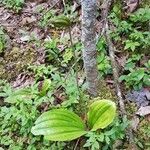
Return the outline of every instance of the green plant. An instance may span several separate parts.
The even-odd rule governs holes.
[[[71,26],[71,22],[70,18],[66,17],[68,16],[62,15],[58,15],[60,16],[56,16],[50,19],[50,24],[54,27],[59,28],[63,28],[70,27]]]
[[[85,130],[85,125],[79,116],[72,112],[64,109],[55,109],[44,113],[36,120],[35,125],[36,126],[32,127],[31,132],[35,135],[44,135],[45,138],[52,141],[67,141],[75,139],[89,132]],[[114,102],[107,100],[97,100],[90,105],[88,114],[87,115],[88,120],[87,120],[90,130],[91,131],[95,131],[99,129],[103,129],[107,127],[113,120],[115,116],[116,111],[116,107]],[[111,116],[110,114],[111,111]]]
[[[43,28],[47,26],[49,26],[50,20],[53,16],[54,18],[55,11],[53,10],[49,10],[51,11],[44,11],[40,12],[44,14],[43,15],[40,20],[39,22],[39,26],[41,26]]]
[[[56,60],[60,59],[58,58],[59,54],[59,49],[57,47],[58,39],[51,39],[47,41],[45,41],[44,45],[46,53],[46,58],[49,62],[50,61],[55,59]]]
[[[24,0],[0,0],[1,3],[3,4],[8,8],[10,8],[16,11],[17,12],[19,12],[21,10],[24,3]]]
[[[121,81],[125,81],[126,87],[128,88],[132,87],[136,90],[138,90],[142,88],[144,86],[148,86],[150,85],[150,81],[149,78],[150,74],[149,67],[150,69],[149,61],[143,65],[143,67],[141,68],[137,66],[139,61],[140,61],[143,56],[144,55],[138,54],[133,54],[127,61],[124,68],[126,74],[125,75],[121,75],[119,79]]]
[[[149,16],[150,12],[150,8],[146,7],[147,8],[141,8],[139,9],[134,13],[130,15],[130,20],[134,22],[140,22],[138,21],[142,22],[146,22],[150,20],[150,14]]]
[[[130,40],[126,40],[125,43],[125,50],[127,49],[131,49],[133,51],[137,50],[135,49],[141,47],[141,48],[145,48],[144,49],[149,47],[149,42],[148,42],[150,38],[150,36],[148,32],[147,31],[143,32],[139,31],[135,29],[129,34],[129,36]]]
[[[42,78],[43,79],[44,78],[48,78],[51,74],[55,72],[56,74],[57,68],[55,68],[51,65],[47,66],[44,64],[42,64],[38,66],[34,65],[31,66],[31,64],[28,68],[28,70],[34,73],[36,80],[38,80]]]
[[[126,86],[129,88],[129,87],[133,87],[135,90],[139,90],[140,89],[144,86],[150,86],[150,80],[149,76],[150,76],[148,71],[143,68],[139,68],[139,69],[132,70],[128,75],[123,75],[119,77],[120,81],[125,81]]]
[[[94,132],[90,132],[85,136],[88,138],[84,146],[85,147],[91,147],[91,150],[100,150],[98,149],[104,150],[113,149],[113,146],[116,141],[116,140],[123,139],[125,136],[125,129],[128,127],[129,123],[127,119],[125,118],[124,117],[122,121],[121,122],[119,118],[115,118],[113,122],[105,129],[98,131]]]
[[[138,9],[135,13],[130,14],[128,19],[124,20],[123,20],[117,15],[116,10],[112,12],[109,16],[109,17],[114,25],[114,28],[112,32],[111,30],[111,36],[114,41],[119,42],[121,41],[125,46],[124,49],[127,50],[131,50],[132,52],[136,50],[141,52],[141,48],[146,49],[149,47],[149,42],[148,42],[150,38],[150,35],[148,31],[149,24],[148,26],[149,18],[149,13],[150,9],[146,7],[147,8],[142,8]],[[144,30],[143,27],[141,30],[141,26],[144,26]]]
[[[73,53],[71,48],[67,48],[64,53],[63,55],[63,59],[62,64],[67,64],[73,57]]]
[[[111,65],[109,59],[110,58],[103,53],[102,53],[100,54],[99,54],[97,58],[98,66],[98,70],[100,71],[100,75],[103,76],[111,73]]]
[[[134,41],[130,40],[126,40],[125,43],[125,50],[129,49],[133,51],[135,51],[135,49],[139,46],[140,46],[139,42]]]
[[[48,92],[51,92],[52,88],[50,82],[50,80],[46,79],[43,84],[40,90],[38,87],[39,83],[26,88],[14,89],[8,83],[4,81],[0,81],[0,97],[5,99],[4,100],[5,106],[0,107],[0,136],[1,134],[0,144],[3,148],[11,150],[15,149],[16,150],[26,149],[29,150],[44,149],[42,150],[55,149],[53,150],[60,148],[60,149],[64,149],[65,143],[51,143],[42,139],[40,138],[42,137],[35,137],[30,133],[31,127],[32,127],[35,120],[39,115],[42,110],[43,112],[44,104],[49,105],[53,102],[53,98],[51,94]]]
[[[101,76],[104,76],[110,73],[111,73],[111,67],[109,57],[107,55],[106,47],[106,43],[104,39],[105,38],[102,38],[98,40],[97,47],[99,53],[98,54],[97,61],[98,65],[98,69],[100,73]]]
[[[142,58],[142,55],[138,54],[133,54],[127,61],[124,68],[125,70],[129,70],[130,72],[134,70],[136,67],[137,62]]]

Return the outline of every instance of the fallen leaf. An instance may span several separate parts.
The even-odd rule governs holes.
[[[19,39],[23,42],[26,42],[30,40],[30,36],[28,35],[26,35],[22,37]]]
[[[136,10],[139,3],[139,0],[129,0],[127,3],[127,12],[131,13],[135,11]]]
[[[147,107],[140,107],[138,111],[137,110],[136,114],[141,116],[145,116],[149,114],[150,114],[150,106],[145,106]]]
[[[21,22],[21,25],[24,25],[32,23],[36,21],[36,18],[33,16],[29,17],[24,17]]]
[[[139,123],[140,121],[138,116],[134,116],[131,121],[131,126],[134,131],[136,131]]]

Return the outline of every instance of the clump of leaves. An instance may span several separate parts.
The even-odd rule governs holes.
[[[101,38],[101,40],[100,38],[97,44],[97,48],[99,53],[98,54],[97,61],[98,65],[98,69],[100,73],[101,76],[104,76],[111,73],[112,72],[111,67],[110,61],[108,56],[107,55],[106,47],[106,43],[104,39],[105,38]]]
[[[145,66],[141,67],[143,68],[137,67],[137,63],[139,62],[143,55],[137,54],[133,54],[127,61],[124,68],[126,70],[124,71],[128,73],[129,74],[121,75],[119,79],[121,81],[125,81],[126,87],[129,88],[134,88],[135,90],[139,90],[144,86],[148,86],[150,85],[150,81],[149,78],[150,74],[149,67],[150,69],[149,61],[143,65]]]
[[[59,39],[50,39],[46,41],[45,41],[44,45],[46,53],[46,57],[47,61],[56,60],[60,59],[58,58],[59,54],[59,49],[57,48],[58,40]]]
[[[100,71],[100,75],[103,76],[111,73],[111,66],[110,61],[108,55],[107,57],[104,53],[100,53],[102,54],[99,54],[97,58],[98,64],[98,70]]]
[[[40,12],[44,14],[43,15],[39,23],[39,25],[43,28],[49,26],[50,22],[50,19],[54,17],[54,14],[57,12],[53,10],[49,10],[51,11],[44,11]]]
[[[10,8],[16,11],[17,12],[18,12],[22,9],[24,2],[24,0],[0,0],[0,2],[6,6],[8,8]]]
[[[47,150],[51,147],[49,142],[45,142],[39,137],[35,137],[30,133],[31,127],[32,127],[35,120],[39,115],[41,110],[39,108],[45,101],[47,104],[52,102],[53,98],[48,94],[47,93],[51,86],[47,80],[45,80],[43,85],[41,89],[42,90],[38,90],[38,84],[34,84],[33,86],[19,89],[13,89],[9,84],[5,82],[1,82],[0,85],[0,95],[1,99],[3,96],[4,100],[4,101],[7,105],[0,108],[0,132],[1,136],[0,143],[1,144],[3,148],[10,149],[26,149],[30,150],[37,149],[43,147],[43,150]],[[57,145],[53,145],[54,146],[57,150]]]
[[[150,77],[149,79],[150,75],[149,72],[143,68],[138,68],[140,69],[132,70],[128,75],[124,75],[120,76],[120,81],[125,81],[126,86],[129,88],[131,87],[132,89],[132,87],[136,90],[138,90],[142,88],[144,86],[150,86]]]
[[[36,125],[32,127],[31,132],[35,135],[44,135],[44,138],[53,141],[69,141],[77,138],[88,133],[87,129],[86,131],[86,126],[80,117],[74,113],[65,109],[54,109],[44,113],[36,120],[35,124]],[[91,104],[89,108],[89,112],[87,114],[87,122],[90,129],[90,131],[95,131],[99,129],[103,129],[107,127],[113,120],[115,116],[116,112],[116,108],[115,103],[109,100],[97,100]]]
[[[139,9],[134,13],[130,15],[130,20],[134,22],[140,22],[138,21],[142,22],[146,22],[150,20],[150,14],[149,16],[150,12],[150,8],[146,7],[145,8],[141,8]]]
[[[28,70],[34,73],[35,77],[36,80],[43,79],[43,78],[47,78],[58,69],[56,68],[51,65],[45,66],[47,65],[43,64],[38,66],[36,65],[32,65],[28,66]]]
[[[142,57],[142,55],[138,54],[133,54],[127,61],[124,68],[126,71],[131,71],[135,69],[136,68],[136,64],[139,62]]]
[[[71,22],[70,18],[66,17],[68,16],[62,15],[58,15],[60,16],[56,16],[50,19],[50,24],[54,27],[59,28],[63,28],[70,27],[71,26]]]
[[[118,118],[114,118],[116,119],[105,129],[98,131],[94,132],[90,132],[85,136],[88,138],[84,146],[85,147],[90,147],[91,149],[92,150],[97,150],[101,149],[102,150],[113,149],[113,145],[115,144],[116,140],[119,140],[124,139],[125,135],[125,130],[128,126],[129,125],[129,121],[125,118],[124,117],[122,121]]]

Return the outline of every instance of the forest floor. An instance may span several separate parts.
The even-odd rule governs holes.
[[[44,149],[60,150],[66,149],[75,150],[77,142],[78,146],[76,149],[84,149],[85,139],[81,139],[70,144],[62,142],[49,143],[40,138],[36,138],[31,135],[30,130],[35,120],[40,113],[52,108],[65,107],[75,111],[77,114],[84,114],[85,105],[89,97],[84,91],[86,86],[82,58],[81,27],[81,6],[79,2],[75,0],[70,2],[51,0],[28,0],[24,2],[19,0],[17,5],[17,1],[6,0],[0,1],[0,106],[1,104],[0,121],[0,132],[1,138],[0,149],[19,150],[25,149],[29,150]],[[129,2],[124,8],[122,13],[120,10],[121,4],[117,1],[112,7],[110,14],[111,33],[114,44],[117,50],[115,53],[119,71],[121,88],[125,100],[124,101],[127,113],[127,121],[125,117],[118,127],[123,129],[130,128],[133,130],[134,140],[136,147],[128,144],[127,138],[121,129],[118,132],[114,131],[116,137],[117,133],[119,137],[113,140],[114,132],[109,137],[100,143],[101,149],[133,149],[150,150],[150,55],[149,51],[150,41],[150,29],[149,25],[150,17],[150,8],[146,2],[139,4],[135,2],[131,4]],[[99,38],[99,34],[102,30],[101,11],[100,3],[97,16],[96,29],[97,33],[98,67],[102,83],[99,90],[101,99],[113,99],[117,104],[117,98],[115,95],[115,88],[112,73],[112,69],[106,43],[104,37]],[[58,14],[63,14],[69,16],[73,22],[71,29],[71,33],[75,50],[77,60],[74,60],[68,29],[56,29],[51,26],[50,19]],[[37,97],[38,93],[41,89],[45,79],[50,79],[52,83],[49,93],[43,97]],[[32,99],[30,95],[16,95],[24,99],[29,102],[18,102],[13,94],[20,89],[24,89],[29,86],[32,95]],[[82,92],[78,94],[78,88],[76,85],[75,71],[74,67],[77,62],[78,78],[79,86]],[[35,104],[31,105],[29,101],[35,99]],[[95,145],[89,144],[89,147],[93,147],[97,150]],[[14,116],[16,111],[18,116]],[[128,122],[131,127],[127,127]],[[13,122],[17,121],[17,125]],[[80,99],[82,94],[82,100]]]

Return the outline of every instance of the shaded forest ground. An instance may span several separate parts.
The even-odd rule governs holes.
[[[60,149],[72,149],[76,146],[76,141],[68,143],[58,142],[52,143],[44,140],[40,137],[33,137],[30,132],[33,123],[40,113],[51,108],[65,107],[83,115],[86,111],[86,107],[89,96],[84,91],[86,86],[81,53],[82,48],[81,37],[81,8],[80,3],[76,1],[70,2],[63,2],[54,0],[46,1],[32,1],[28,0],[24,3],[20,1],[19,5],[13,4],[8,0],[0,1],[0,77],[0,81],[1,119],[0,127],[1,141],[1,148],[17,150],[26,149],[30,150],[37,149],[41,149],[45,150],[50,148],[55,150]],[[147,1],[143,1],[139,4],[135,1],[133,4],[129,3],[126,5],[116,1],[112,7],[110,14],[111,33],[114,44],[117,50],[115,53],[120,75],[120,81],[125,101],[128,118],[128,122],[124,117],[123,121],[118,120],[119,127],[115,123],[113,132],[99,144],[104,149],[125,149],[132,149],[128,143],[124,131],[130,120],[134,133],[134,140],[137,146],[135,149],[150,149],[150,94],[149,90],[150,82],[150,54],[149,56],[150,36],[149,32],[150,10]],[[114,89],[114,82],[112,76],[112,70],[108,53],[107,44],[103,36],[99,40],[99,34],[102,30],[101,11],[101,7],[98,3],[99,8],[97,16],[96,28],[97,32],[98,67],[102,82],[100,89],[100,98],[112,99],[117,102]],[[52,27],[49,20],[58,14],[64,14],[68,16],[73,20],[72,31],[71,31],[75,49],[78,60],[74,60],[68,30],[56,29]],[[48,78],[52,83],[44,97],[39,94],[41,90],[44,80]],[[76,86],[74,65],[77,61],[79,74],[78,79],[81,91],[79,94]],[[78,149],[83,149],[86,139],[80,139],[78,145]],[[115,129],[121,127],[118,134]],[[96,142],[96,133],[93,138]],[[93,146],[92,144],[88,146]]]

